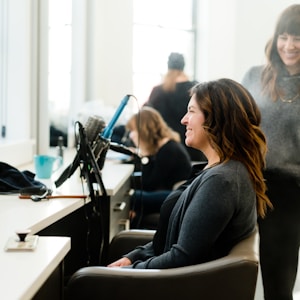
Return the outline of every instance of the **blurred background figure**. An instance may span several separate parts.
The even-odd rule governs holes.
[[[135,151],[140,157],[140,164],[136,166],[136,170],[141,172],[141,178],[133,196],[131,204],[133,218],[131,228],[138,228],[142,215],[146,215],[150,213],[159,213],[162,202],[171,191],[176,183],[186,180],[190,175],[192,170],[190,157],[185,148],[180,141],[180,136],[167,125],[158,111],[150,107],[142,107],[140,111],[132,116],[127,123],[126,127],[129,132],[129,136],[136,148]]]
[[[188,103],[190,99],[190,89],[198,82],[190,80],[184,71],[185,63],[184,55],[172,51],[168,58],[168,71],[165,75],[163,81],[160,85],[154,87],[151,92],[148,101],[143,105],[152,107],[159,111],[166,123],[174,130],[180,134],[182,144],[186,147],[192,161],[203,161],[207,160],[201,151],[188,147],[184,144],[185,138],[185,126],[182,125],[180,121],[186,112]]]

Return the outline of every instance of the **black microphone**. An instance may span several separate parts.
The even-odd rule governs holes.
[[[101,134],[106,125],[104,119],[99,116],[95,115],[89,117],[84,127],[85,128],[85,132],[87,139],[87,140],[92,146],[98,136],[100,132]]]
[[[103,163],[98,160],[103,152],[107,152],[109,141],[108,139],[102,137],[102,134],[105,127],[105,121],[100,117],[95,115],[90,117],[89,117],[85,126],[85,132],[87,141],[90,145],[92,149],[92,151],[96,161],[98,162],[99,169],[101,170],[103,166]]]
[[[80,141],[80,147],[84,147],[82,146],[88,144],[92,147],[95,147],[95,144],[99,144],[97,140],[100,131],[101,133],[105,127],[105,121],[100,117],[95,115],[89,117],[84,127],[80,122],[78,122],[80,129],[80,139],[84,139],[84,141]],[[73,161],[63,172],[60,176],[55,182],[55,186],[58,187],[62,185],[65,181],[67,179],[71,177],[80,164],[81,159],[79,151],[77,152],[75,157]],[[102,148],[98,150],[100,152],[96,155],[99,157],[104,146],[102,144]]]
[[[126,95],[122,100],[114,115],[109,123],[107,127],[105,127],[105,122],[101,117],[95,116],[89,117],[84,128],[79,121],[81,137],[85,140],[80,142],[80,149],[87,144],[92,148],[92,154],[96,160],[100,171],[102,170],[105,160],[107,151],[108,151],[110,140],[114,127],[123,110],[127,104],[130,97],[130,95]],[[80,153],[77,153],[73,161],[64,171],[61,175],[55,182],[56,187],[58,187],[68,178],[72,175],[80,164],[81,156],[80,158]]]
[[[116,152],[124,154],[135,157],[136,158],[140,158],[137,153],[136,153],[133,151],[128,147],[124,145],[113,142],[111,142],[110,145],[110,149]]]

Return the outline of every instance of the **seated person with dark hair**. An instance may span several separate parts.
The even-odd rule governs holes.
[[[192,96],[188,105],[187,112],[181,120],[186,129],[186,136],[185,141],[187,145],[203,151],[208,160],[207,164],[188,181],[168,196],[162,204],[159,225],[152,241],[144,245],[139,246],[107,267],[122,267],[142,269],[163,269],[174,268],[198,264],[213,260],[227,255],[234,245],[252,234],[256,230],[257,216],[264,218],[268,207],[273,207],[266,194],[266,184],[263,173],[267,148],[265,135],[261,129],[261,115],[254,98],[241,84],[229,79],[220,80],[199,84],[192,89]]]

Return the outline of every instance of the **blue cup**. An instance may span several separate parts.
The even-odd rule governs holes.
[[[36,177],[40,179],[47,179],[51,178],[52,173],[54,172],[61,166],[62,162],[62,158],[60,157],[56,157],[48,155],[35,155],[34,158],[34,162],[36,174]],[[55,163],[57,163],[57,166],[55,166]]]

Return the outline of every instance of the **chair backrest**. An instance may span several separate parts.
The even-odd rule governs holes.
[[[258,233],[256,232],[236,245],[227,256],[213,261],[202,264],[177,268],[161,270],[142,270],[122,268],[90,267],[86,267],[75,272],[68,283],[66,299],[97,299],[106,300],[121,299],[136,300],[141,299],[145,300],[162,299],[166,297],[173,300],[185,299],[234,300],[254,300],[258,269]]]

